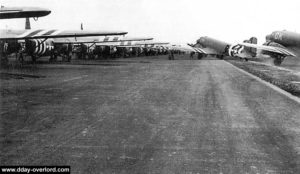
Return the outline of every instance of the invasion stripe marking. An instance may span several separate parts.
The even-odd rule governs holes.
[[[44,34],[44,33],[48,32],[48,30],[44,30],[40,32],[35,35],[35,36],[39,36]]]
[[[194,48],[197,52],[202,53],[204,53],[202,51],[197,48]]]
[[[47,48],[45,47],[47,46],[45,40],[42,44],[42,50],[41,55],[45,54]]]
[[[41,54],[40,53],[41,44],[41,40],[39,39],[37,39],[38,45],[36,45],[37,51],[37,55]]]
[[[52,35],[57,35],[62,32],[61,30],[57,30],[53,33],[50,34]]]
[[[42,45],[42,40],[39,39],[38,42],[39,42],[38,49],[38,55],[40,55],[42,51],[43,43]]]
[[[114,41],[118,41],[119,38],[118,37],[114,37],[113,40]]]
[[[105,41],[109,41],[109,37],[105,37],[104,40]]]
[[[294,54],[289,51],[282,48],[280,48],[278,49],[285,53],[289,55],[296,56]]]
[[[29,37],[33,36],[42,31],[44,30],[37,30],[33,32],[25,36],[25,37]]]
[[[34,54],[38,54],[38,47],[39,43],[38,40],[34,39],[33,41],[35,42],[35,47]]]
[[[56,31],[57,30],[51,30],[49,31],[42,35],[50,35]]]
[[[26,30],[24,33],[18,36],[20,38],[22,38],[31,33],[35,31],[31,30]]]
[[[39,40],[39,51],[38,53],[40,56],[43,50],[43,44],[42,40]]]
[[[276,48],[278,51],[284,54],[288,54],[286,51],[279,48]]]

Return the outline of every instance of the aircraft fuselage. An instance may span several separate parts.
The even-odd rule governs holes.
[[[300,34],[298,33],[287,31],[275,31],[268,35],[266,36],[266,40],[269,41],[275,42],[280,44],[286,47],[292,46],[296,46],[300,47]]]
[[[19,18],[23,18],[40,17],[45,16],[51,13],[51,11],[47,9],[36,7],[1,7],[0,10],[0,19],[6,19]]]
[[[228,47],[230,44],[216,39],[205,36],[206,37],[201,37],[201,38],[197,40],[197,43],[201,45],[204,48],[213,48],[217,53],[222,54],[227,52]]]

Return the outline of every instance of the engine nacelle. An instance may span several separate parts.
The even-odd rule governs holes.
[[[264,45],[276,47],[285,48],[284,46],[278,43],[272,41],[268,41],[263,44]]]
[[[30,40],[26,40],[25,44],[26,52],[30,55],[39,56],[46,55],[52,51],[54,50],[54,45],[53,41],[49,40],[37,39],[32,39]]]
[[[228,55],[234,57],[241,57],[241,55],[244,49],[244,46],[243,46],[239,44],[234,44],[230,46],[228,50]]]

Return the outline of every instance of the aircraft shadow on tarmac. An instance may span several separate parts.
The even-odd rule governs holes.
[[[32,78],[45,78],[46,76],[31,75],[27,74],[23,74],[7,73],[2,73],[4,72],[0,73],[0,79],[2,80],[17,79]]]

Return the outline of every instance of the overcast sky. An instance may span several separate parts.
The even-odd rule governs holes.
[[[82,21],[85,30],[119,30],[129,32],[128,36],[150,36],[159,41],[168,41],[174,43],[194,43],[201,36],[209,36],[229,42],[239,42],[254,36],[258,37],[260,44],[265,40],[265,35],[270,33],[275,30],[287,30],[300,32],[300,0],[0,0],[1,6],[34,6],[47,8],[52,11],[50,15],[40,18],[35,22],[31,19],[31,26],[33,30],[38,28],[47,29],[80,29],[80,24]],[[0,20],[0,28],[19,29],[24,29],[24,19]]]

